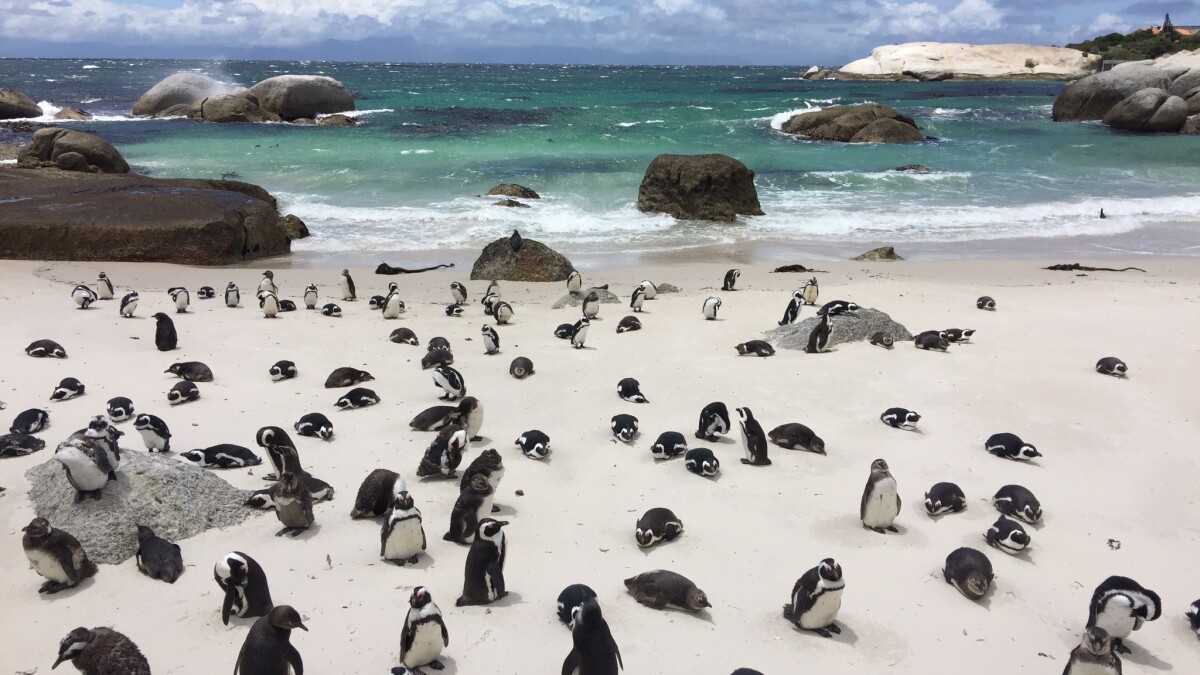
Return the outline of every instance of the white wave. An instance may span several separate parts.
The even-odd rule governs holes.
[[[357,118],[380,113],[389,113],[394,112],[394,109],[388,108],[382,108],[380,109],[373,109],[346,111],[339,113],[332,113],[343,115],[352,118]],[[324,118],[330,116],[330,114],[323,114],[318,116],[318,119]]]
[[[82,104],[88,104],[97,102],[103,100],[100,98],[89,98],[91,99],[86,99],[79,102]]]
[[[688,107],[699,110],[713,110],[713,107],[709,106],[691,105],[692,106],[688,106]]]
[[[37,117],[23,118],[9,121],[23,121],[40,123],[71,124],[78,120],[57,120],[54,116],[63,108],[43,99],[37,104],[43,113]],[[141,118],[119,114],[94,114],[90,121],[97,122],[118,122],[145,121],[150,118]]]
[[[399,155],[420,154],[430,154],[435,151],[428,149],[407,149],[399,151]]]
[[[808,176],[825,178],[834,183],[847,185],[860,184],[867,181],[874,182],[889,182],[900,183],[914,181],[918,182],[935,181],[965,181],[972,176],[972,172],[931,171],[922,173],[906,171],[897,171],[893,170],[874,172],[869,172],[849,170],[839,170],[835,171],[813,171],[807,172]]]
[[[88,64],[81,67],[85,70],[98,69],[101,67],[93,64]]]
[[[665,122],[665,120],[659,119],[653,119],[651,120],[646,120],[642,122],[625,122],[617,123],[618,127],[626,128],[635,126],[641,124],[661,124]]]
[[[16,164],[18,160],[14,159],[10,159],[12,160],[5,159],[7,160],[0,160],[0,164]]]
[[[776,114],[769,118],[771,128],[777,130],[781,130],[783,124],[793,117],[797,115],[819,112],[823,108],[809,105],[805,108],[791,110]]]

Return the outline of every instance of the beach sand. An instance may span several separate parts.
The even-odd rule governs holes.
[[[223,624],[211,566],[226,551],[243,550],[264,565],[276,603],[296,606],[311,631],[291,635],[310,673],[383,673],[398,663],[399,636],[412,586],[426,585],[445,616],[451,643],[442,658],[448,675],[558,673],[572,638],[555,616],[557,593],[571,582],[594,587],[629,673],[725,673],[748,666],[770,675],[801,672],[916,673],[967,669],[979,673],[1060,673],[1084,625],[1093,588],[1111,574],[1129,575],[1163,597],[1163,616],[1133,635],[1125,672],[1192,671],[1200,646],[1182,614],[1200,592],[1191,566],[1200,556],[1196,453],[1200,260],[1144,257],[1131,263],[1149,271],[1087,274],[1042,271],[1036,262],[820,263],[821,302],[842,298],[882,310],[911,329],[976,328],[976,338],[943,354],[851,344],[821,356],[783,350],[770,359],[738,357],[733,346],[776,326],[791,293],[810,275],[769,274],[769,264],[744,264],[738,292],[718,291],[727,264],[691,263],[587,272],[585,285],[609,284],[623,299],[642,278],[682,287],[645,304],[642,332],[614,334],[626,305],[604,304],[582,351],[552,336],[555,325],[576,320],[578,309],[551,310],[565,285],[501,282],[501,295],[516,308],[514,324],[500,327],[501,355],[485,356],[480,339],[482,281],[468,282],[470,303],[463,319],[444,316],[450,281],[467,281],[467,268],[388,278],[355,268],[361,301],[341,302],[335,269],[276,269],[281,296],[298,301],[309,281],[344,309],[341,320],[302,310],[267,321],[250,301],[238,310],[194,298],[195,288],[237,282],[250,300],[262,268],[205,269],[151,264],[2,262],[0,285],[6,328],[0,335],[0,396],[5,424],[27,407],[51,410],[46,451],[0,462],[1,577],[0,672],[48,672],[61,638],[75,626],[112,626],[139,644],[156,674],[230,673],[252,618]],[[270,511],[233,528],[180,541],[187,570],[174,586],[147,579],[130,559],[65,592],[44,597],[20,547],[21,528],[33,517],[25,474],[116,395],[169,422],[177,452],[225,442],[252,447],[261,425],[291,426],[305,412],[324,411],[336,425],[332,443],[294,435],[306,469],[335,486],[336,499],[315,506],[317,525],[298,539],[274,537],[281,525]],[[415,469],[433,434],[411,431],[407,422],[441,395],[418,362],[435,334],[449,338],[470,394],[484,402],[483,442],[472,445],[462,467],[488,446],[501,450],[507,469],[496,498],[508,522],[507,598],[489,607],[456,608],[467,549],[442,540],[459,484],[416,479]],[[351,521],[348,514],[361,479],[380,466],[401,472],[422,512],[430,549],[414,569],[380,561],[378,520]],[[745,467],[739,431],[712,445],[693,438],[699,410],[713,400],[751,408],[765,429],[801,421],[826,440],[828,457],[771,446],[772,467]],[[847,581],[835,639],[798,631],[780,616],[796,578],[828,556],[841,563]],[[1046,514],[1027,555],[1014,558],[986,546],[982,536],[998,515],[988,501],[998,487],[1022,483],[1038,494]],[[714,608],[698,616],[643,607],[624,591],[622,579],[659,567],[683,573],[707,593]],[[904,500],[897,536],[863,530],[857,509],[873,458],[887,458]],[[984,550],[996,570],[995,588],[982,602],[971,603],[941,579],[945,555],[962,545]],[[717,452],[723,469],[715,481],[688,474],[681,459],[655,463],[648,446],[669,429]],[[323,389],[325,375],[341,365],[368,369],[382,404],[343,413],[332,405],[344,391]],[[123,292],[141,292],[137,319],[119,319],[116,299],[79,312],[69,298],[73,282],[93,283],[102,268]],[[184,360],[203,360],[217,375],[198,401],[171,409],[164,398],[176,379],[162,370]],[[674,509],[687,530],[675,541],[642,551],[632,537],[637,517],[657,505]],[[923,510],[923,492],[938,481],[956,481],[968,495],[968,510],[933,520]],[[1035,465],[988,456],[983,439],[1002,430],[1018,433],[1045,454]],[[399,321],[384,321],[364,299],[397,281],[409,310]],[[547,432],[554,452],[540,463],[522,456],[513,441],[530,428]],[[155,311],[170,313],[180,334],[180,350],[160,354],[153,345]],[[894,405],[921,412],[920,434],[885,427],[878,415]],[[617,412],[639,416],[642,434],[629,446],[613,441],[608,424]],[[57,340],[70,352],[67,360],[28,359],[22,349],[40,337]],[[265,488],[266,465],[219,474],[241,489]],[[86,396],[50,404],[49,392],[67,375],[85,382]],[[637,377],[650,404],[622,402],[614,390],[621,377]],[[1096,374],[1096,359],[1119,355],[1132,369],[1126,381]],[[176,316],[165,289],[179,284],[193,290],[192,313]],[[299,378],[273,383],[266,370],[280,358],[297,362]],[[393,345],[386,336],[400,325],[415,329],[423,346]],[[515,356],[532,358],[537,374],[518,382],[507,371]],[[719,321],[704,321],[700,303],[712,293],[724,298]],[[124,448],[144,453],[142,440],[127,422]],[[976,297],[995,296],[998,312],[978,311]]]

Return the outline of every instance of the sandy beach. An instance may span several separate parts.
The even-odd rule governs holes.
[[[577,319],[578,308],[551,309],[565,285],[500,282],[502,297],[516,309],[513,324],[500,327],[501,353],[487,357],[479,337],[485,281],[468,282],[468,267],[391,278],[354,268],[360,301],[341,302],[336,268],[275,269],[281,296],[298,302],[308,282],[344,310],[339,320],[301,309],[267,321],[251,299],[264,267],[202,268],[163,265],[3,261],[0,282],[6,329],[0,335],[0,420],[32,407],[51,411],[45,451],[0,461],[1,570],[0,672],[48,673],[62,637],[75,626],[111,626],[135,640],[158,675],[231,672],[252,618],[220,623],[221,594],[210,569],[225,552],[243,550],[264,565],[276,603],[296,606],[311,631],[291,635],[310,673],[384,673],[398,664],[399,635],[413,586],[428,586],[449,627],[446,675],[558,673],[572,638],[555,616],[555,599],[566,584],[585,583],[595,589],[629,674],[727,673],[746,666],[766,673],[924,673],[964,667],[978,673],[1060,673],[1083,628],[1093,588],[1111,574],[1130,576],[1163,597],[1163,616],[1130,637],[1125,673],[1192,672],[1200,646],[1182,614],[1200,593],[1190,565],[1200,557],[1196,485],[1200,350],[1191,342],[1200,323],[1200,259],[1145,257],[1106,266],[1137,265],[1148,272],[1054,273],[1029,260],[889,263],[818,262],[822,302],[841,298],[886,312],[912,330],[977,328],[972,341],[935,354],[901,343],[890,351],[858,342],[818,356],[783,349],[769,359],[738,357],[734,346],[775,327],[792,292],[811,275],[769,273],[773,264],[743,264],[737,292],[719,291],[728,262],[672,264],[586,271],[585,286],[609,284],[625,304],[604,304],[582,351],[553,336],[554,326]],[[51,459],[55,445],[86,424],[115,395],[169,421],[177,452],[227,442],[254,448],[254,431],[267,424],[287,428],[308,411],[328,414],[337,432],[331,443],[294,435],[306,469],[335,487],[336,498],[316,506],[316,526],[297,539],[274,537],[280,522],[268,511],[238,526],[179,541],[188,571],[173,585],[147,579],[130,559],[65,592],[45,597],[20,547],[21,529],[33,517],[25,471]],[[442,394],[419,364],[428,339],[448,337],[468,389],[486,408],[481,442],[471,444],[462,468],[484,448],[498,448],[508,468],[495,498],[508,525],[507,598],[487,607],[456,608],[467,549],[443,540],[459,482],[417,479],[415,469],[433,434],[409,430],[408,421]],[[399,568],[379,560],[379,521],[351,521],[349,512],[361,480],[376,467],[400,471],[423,514],[429,549],[416,567]],[[828,456],[771,447],[771,467],[745,467],[739,430],[711,445],[693,437],[700,409],[713,400],[751,408],[766,430],[787,422],[804,422],[825,440]],[[846,573],[839,636],[829,639],[797,630],[780,616],[796,578],[828,556]],[[982,535],[997,518],[989,497],[1010,482],[1033,489],[1046,511],[1028,552],[1015,558],[987,546]],[[625,592],[622,579],[659,568],[683,573],[707,593],[713,608],[698,615],[644,608]],[[857,510],[873,459],[887,459],[904,501],[896,535],[863,530]],[[973,604],[941,579],[946,555],[962,545],[985,551],[996,571],[994,590]],[[683,459],[655,462],[649,446],[666,430],[717,452],[723,471],[712,481],[685,472]],[[322,388],[326,375],[340,365],[370,370],[381,404],[344,413],[333,406],[344,390]],[[69,298],[73,283],[93,283],[102,269],[123,292],[141,293],[136,319],[120,319],[117,299],[80,312]],[[670,507],[686,525],[681,539],[643,551],[633,540],[634,523],[646,509]],[[169,363],[205,361],[216,375],[194,403],[168,407]],[[646,303],[640,332],[616,335],[631,290],[642,278],[682,288]],[[231,280],[243,288],[242,308],[193,297],[189,314],[174,315],[168,286],[223,288]],[[967,493],[968,510],[932,520],[923,509],[923,493],[938,481],[954,481]],[[1033,464],[1005,461],[983,451],[984,438],[1005,430],[1017,433],[1045,454]],[[408,312],[393,322],[368,309],[365,297],[383,292],[390,280],[399,283]],[[543,462],[523,457],[513,440],[531,428],[547,432],[554,452]],[[153,312],[170,312],[180,335],[178,351],[155,351]],[[878,415],[896,405],[921,413],[920,434],[885,427]],[[613,441],[608,424],[618,412],[638,416],[642,433],[629,445]],[[218,474],[243,490],[265,488],[266,465]],[[28,358],[25,345],[41,337],[59,341],[70,354],[66,360]],[[471,298],[462,319],[444,316],[451,281],[466,282]],[[56,383],[68,375],[85,382],[86,395],[60,404],[47,400]],[[616,382],[634,376],[651,403],[638,405],[617,398]],[[1131,366],[1127,381],[1096,374],[1094,363],[1116,355]],[[273,383],[266,370],[280,358],[297,362],[299,378]],[[532,358],[537,374],[518,382],[507,373],[516,356]],[[392,344],[386,336],[400,325],[414,329],[422,346]],[[723,298],[719,321],[704,321],[700,304],[711,294]],[[123,450],[146,452],[138,434],[126,422]],[[978,311],[975,298],[993,295],[999,311]]]

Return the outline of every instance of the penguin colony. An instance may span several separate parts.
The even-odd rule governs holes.
[[[505,465],[499,451],[471,446],[483,423],[482,404],[467,392],[465,375],[454,368],[450,342],[440,337],[430,339],[428,353],[443,355],[433,367],[433,383],[452,406],[436,406],[413,418],[412,429],[438,432],[422,457],[399,472],[376,468],[363,479],[349,517],[380,520],[380,559],[402,567],[417,565],[429,549],[426,517],[449,519],[445,540],[465,547],[463,585],[455,607],[501,603],[508,595],[504,574],[508,553],[506,528],[535,513],[504,521],[492,515],[508,510],[494,502]],[[214,562],[214,578],[223,596],[221,619],[250,628],[239,653],[225,657],[244,675],[303,671],[301,649],[291,643],[293,629],[309,630],[297,608],[272,602],[266,569],[246,553],[232,551]],[[1160,597],[1131,578],[1113,575],[1094,588],[1078,644],[1066,659],[1064,674],[1122,673],[1121,655],[1133,651],[1124,641],[1165,612]],[[132,420],[148,452],[170,455],[171,431],[163,417],[135,411],[133,400],[119,396],[109,399],[106,410],[54,451],[78,497],[104,502],[104,486],[116,479],[122,451],[117,424]],[[334,511],[317,512],[313,504],[332,498],[333,488],[300,468],[300,450],[280,427],[263,427],[255,439],[274,467],[274,485],[249,497],[247,506],[273,509],[284,527],[276,535],[315,537],[308,531],[318,520],[339,527]],[[600,607],[615,600],[611,590],[598,594],[584,584],[571,584],[558,597],[556,615],[572,632],[562,673],[615,673],[624,666],[618,643]],[[702,407],[695,437],[716,447],[739,425],[745,471],[770,470],[769,445],[827,456],[825,441],[798,421],[779,424],[767,434],[748,406],[737,407],[732,419],[724,401]],[[842,634],[841,605],[846,582],[840,561],[824,557],[800,575],[783,605],[782,618],[802,631],[833,639]],[[38,517],[23,529],[22,546],[47,595],[82,585],[99,571],[76,538]],[[393,674],[438,669],[450,643],[447,619],[415,569]],[[54,667],[69,660],[82,672],[150,673],[150,667],[132,639],[110,628],[64,627]],[[1000,516],[982,535],[985,544],[1011,556],[1030,556],[1031,530],[1042,527],[1042,505],[1028,488],[1010,483],[988,498]],[[871,462],[858,516],[867,532],[901,536],[920,525],[902,510],[902,494],[914,491],[895,478],[886,459]],[[631,599],[650,608],[720,613],[703,590],[682,574],[660,568],[623,580]],[[961,547],[948,553],[939,570],[947,584],[972,601],[987,597],[996,581],[991,561],[981,549]],[[147,577],[173,584],[184,572],[183,549],[156,535],[150,526],[138,526],[136,566]],[[649,449],[654,460],[666,463],[680,456],[687,471],[708,479],[718,475],[722,450],[689,446],[685,433],[663,430]],[[653,507],[637,520],[632,544],[650,550],[684,535],[683,521],[668,507]],[[17,415],[0,448],[18,457],[36,451],[50,418],[46,410],[30,409]],[[228,443],[181,453],[179,459],[213,469],[241,469],[262,464],[260,456],[244,446]],[[579,350],[586,348],[586,333],[601,311],[597,293],[584,291],[577,271],[568,279],[568,292],[583,296],[581,317],[553,332]],[[197,384],[215,381],[211,368],[199,361],[171,363],[165,372],[181,378],[167,398],[170,404],[201,399]],[[924,508],[931,519],[963,512],[971,501],[955,483],[940,481],[924,492]],[[1023,464],[1042,460],[1042,452],[1015,434],[1001,431],[982,441],[984,451]],[[808,353],[826,352],[836,318],[853,314],[858,305],[837,299],[816,311],[822,319],[809,341]],[[437,481],[459,485],[460,493],[450,514],[422,514],[416,494],[438,488]],[[256,293],[264,318],[276,318],[288,308],[272,272],[266,271]],[[76,284],[69,295],[80,310],[117,297],[112,281],[101,272],[96,290]],[[939,350],[972,339],[974,329],[948,329],[918,334],[915,347]],[[494,281],[483,295],[484,310],[500,327],[514,321],[515,313]],[[542,461],[550,455],[550,436],[537,428],[522,433],[515,443],[528,458]],[[293,425],[298,435],[333,440],[333,424],[325,414],[311,411]],[[794,322],[818,297],[815,277],[791,295],[782,324]],[[612,417],[609,429],[614,442],[634,443],[639,435],[639,418],[623,412]],[[161,351],[178,350],[181,339],[170,316],[158,311],[154,345]],[[370,373],[347,365],[331,372],[326,388],[349,387],[376,379]],[[359,386],[330,406],[350,410],[381,402],[374,391]],[[914,431],[922,416],[897,406],[879,416],[887,426]],[[385,319],[399,319],[406,309],[394,282],[377,308]],[[186,286],[169,290],[170,303],[154,302],[178,315],[195,314]],[[30,357],[67,359],[67,349],[45,338],[25,349]],[[619,400],[650,404],[637,379],[626,377],[618,381]],[[60,402],[85,394],[83,383],[64,377],[50,398]],[[263,375],[277,382],[299,377],[295,362],[278,360]],[[659,289],[645,280],[633,289],[631,308],[638,313]],[[1129,369],[1119,358],[1106,356],[1095,365],[1098,373],[1124,378]],[[345,303],[358,300],[348,269],[331,286]],[[481,330],[485,355],[500,353],[500,331],[486,323]],[[456,317],[464,313],[468,287],[456,281],[450,288]],[[739,354],[774,355],[769,343],[754,340],[737,346]],[[132,289],[122,296],[119,316],[134,317],[140,295]],[[392,343],[420,346],[413,328],[391,330]],[[521,356],[509,366],[514,379],[533,374],[532,362]],[[1186,610],[1188,627],[1200,638],[1200,599]],[[317,309],[321,288],[309,283],[302,296],[306,309]],[[703,319],[716,320],[722,300],[714,295],[703,302]],[[226,307],[240,307],[239,288],[231,281],[225,291]],[[742,271],[730,270],[722,281],[722,291],[734,291]],[[996,312],[995,300],[983,296],[976,307]],[[878,334],[870,343],[891,348],[892,337]],[[628,316],[616,330],[619,334],[640,321]],[[338,317],[341,309],[327,303],[322,314]],[[521,589],[527,602],[545,589]],[[216,292],[205,286],[198,299],[212,299]],[[404,474],[420,480],[410,493]],[[437,595],[448,605],[450,588]],[[514,231],[513,251],[522,243]]]

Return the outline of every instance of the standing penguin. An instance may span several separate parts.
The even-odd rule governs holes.
[[[76,490],[75,503],[80,502],[87,495],[96,500],[102,499],[102,491],[108,482],[116,480],[116,472],[120,463],[119,437],[124,434],[105,422],[101,416],[96,416],[89,424],[89,428],[75,433],[56,448],[54,457],[63,467],[68,482]]]
[[[835,621],[841,606],[841,598],[845,585],[840,565],[833,558],[826,558],[813,568],[804,573],[796,582],[792,591],[791,602],[783,607],[783,616],[799,628],[811,631],[827,638],[842,631]]]
[[[416,563],[419,555],[427,549],[427,541],[422,522],[422,514],[415,505],[412,496],[406,491],[399,491],[394,494],[391,507],[381,528],[381,544],[380,555],[384,560],[402,566]]]
[[[91,304],[95,302],[97,298],[95,292],[85,285],[80,284],[74,287],[71,295],[72,299],[80,309],[87,309]]]
[[[494,355],[499,353],[500,349],[500,339],[495,329],[489,325],[484,324],[481,329],[481,333],[486,355]]]
[[[600,308],[600,296],[593,290],[588,292],[582,304],[582,311],[584,318],[593,319],[597,316]]]
[[[443,365],[435,368],[433,374],[433,380],[435,385],[442,389],[444,393],[439,399],[451,401],[456,400],[466,395],[467,391],[465,385],[465,381],[459,371],[447,365]]]
[[[315,309],[319,301],[318,289],[315,283],[310,283],[306,288],[304,294],[304,301],[306,308],[310,310]]]
[[[645,290],[639,286],[634,289],[631,297],[630,308],[635,312],[641,312],[643,306],[645,295]]]
[[[746,407],[740,407],[736,409],[738,414],[745,448],[745,457],[740,460],[744,464],[759,466],[766,466],[772,463],[768,456],[768,448],[766,435],[758,421],[754,418],[751,410]]]
[[[152,579],[157,579],[173,584],[184,571],[184,566],[179,545],[157,536],[151,528],[138,524],[137,529],[138,549],[136,553],[136,560],[137,568],[144,574]]]
[[[1113,653],[1111,637],[1103,628],[1093,627],[1085,630],[1080,642],[1071,652],[1068,662],[1063,671],[1063,675],[1122,675],[1122,663],[1120,657]]]
[[[597,600],[594,596],[585,600],[573,610],[571,615],[573,648],[563,662],[562,675],[617,675],[619,667],[623,671],[623,662],[617,645],[603,616]]]
[[[227,284],[224,294],[225,305],[230,308],[236,308],[240,303],[240,291],[237,285],[232,281]]]
[[[136,311],[139,298],[137,291],[132,291],[123,296],[121,301],[119,311],[120,316],[124,318],[132,318]]]
[[[695,437],[712,442],[717,442],[719,435],[727,435],[731,429],[731,422],[727,406],[722,402],[717,401],[709,404],[703,408],[700,414],[697,431]]]
[[[313,510],[313,498],[309,489],[300,475],[285,471],[280,475],[279,482],[271,491],[276,507],[275,514],[284,527],[276,533],[277,537],[287,534],[294,538],[309,528],[315,521]]]
[[[584,316],[572,326],[570,337],[570,342],[573,348],[578,349],[584,348],[586,339],[590,324],[590,319],[586,316]]]
[[[886,531],[895,533],[899,531],[893,524],[900,511],[901,504],[896,481],[890,473],[887,462],[882,459],[877,459],[872,463],[870,476],[864,490],[860,506],[860,518],[864,527],[882,534]]]
[[[741,274],[740,269],[731,269],[726,272],[723,280],[722,289],[724,291],[734,291],[736,283]]]
[[[214,578],[224,593],[222,608],[222,621],[227,626],[232,615],[244,618],[265,616],[273,606],[266,574],[260,565],[247,554],[237,551],[233,551],[222,556],[214,565]]]
[[[259,618],[250,629],[240,652],[235,666],[234,675],[287,675],[289,668],[297,675],[303,675],[303,663],[300,654],[290,642],[291,631],[296,628],[308,631],[297,611],[289,605],[281,605],[274,608],[266,615]]]
[[[720,308],[722,303],[720,298],[716,296],[711,296],[705,300],[702,309],[703,314],[706,320],[716,320]]]
[[[829,345],[831,332],[833,324],[832,314],[826,314],[821,317],[820,321],[813,329],[810,333],[807,344],[804,352],[812,354],[821,353],[826,351]]]
[[[274,282],[274,276],[273,271],[267,270],[263,272],[263,276],[258,287],[258,292],[268,291],[274,294],[278,295],[278,288]]]
[[[101,271],[98,276],[97,283],[97,295],[99,300],[109,300],[114,298],[114,288],[112,282],[107,276],[105,272]]]
[[[393,290],[387,296],[382,307],[382,315],[384,319],[396,319],[407,310],[405,304],[401,299],[398,290]]]
[[[567,279],[567,287],[568,293],[573,295],[579,293],[582,287],[582,277],[578,271],[572,270]]]
[[[353,301],[357,299],[354,282],[348,269],[343,269],[341,273],[340,284],[343,300],[349,301]]]
[[[801,312],[801,308],[804,303],[803,296],[801,291],[794,291],[785,311],[783,317],[778,323],[779,326],[789,325],[797,321]]]
[[[265,318],[275,318],[280,310],[279,299],[275,294],[269,291],[259,291],[258,298],[260,306]]]
[[[514,311],[511,305],[503,300],[494,304],[493,309],[493,314],[498,325],[506,325],[511,321],[514,315]]]
[[[65,661],[70,661],[83,675],[152,675],[148,662],[135,643],[123,634],[106,627],[97,627],[90,629],[83,627],[76,627],[60,641],[58,657],[52,666],[52,670]]]
[[[503,570],[506,558],[506,539],[502,528],[509,523],[485,517],[479,522],[475,536],[468,553],[465,565],[463,594],[456,600],[456,606],[480,605],[489,604],[506,596],[507,592],[504,581]]]
[[[186,313],[190,305],[190,295],[186,288],[181,287],[170,288],[168,292],[175,304],[177,313]]]
[[[178,338],[173,322],[170,317],[160,311],[152,316],[156,321],[155,343],[158,351],[169,351],[177,348]]]
[[[651,280],[644,280],[639,284],[644,290],[646,299],[651,300],[655,298],[658,291],[657,287]]]
[[[425,666],[441,671],[444,666],[436,659],[448,645],[448,632],[439,607],[433,601],[428,589],[423,586],[417,586],[413,590],[409,603],[410,607],[403,624],[400,649],[401,675],[412,672]]]
[[[462,427],[455,423],[451,423],[441,429],[433,441],[426,450],[416,472],[419,477],[434,476],[453,477],[462,460],[462,452],[468,445],[467,433]]]
[[[509,244],[511,249],[515,254],[521,250],[524,241],[518,231],[514,229],[512,234],[509,239]]]
[[[477,472],[469,481],[461,485],[460,494],[453,507],[448,531],[443,536],[444,540],[466,545],[471,544],[475,537],[479,523],[488,517],[492,511],[492,507],[495,491],[487,476]]]
[[[1118,653],[1128,654],[1133,652],[1123,641],[1136,630],[1140,629],[1145,622],[1156,620],[1161,616],[1162,605],[1160,597],[1156,593],[1145,588],[1131,578],[1119,576],[1110,576],[1095,589],[1089,607],[1089,615],[1086,625],[1087,629],[1098,627],[1107,631],[1112,640],[1112,650]]]
[[[801,292],[803,299],[805,305],[815,305],[819,295],[819,289],[817,279],[816,277],[812,277],[803,287]]]
[[[52,528],[48,520],[41,518],[35,518],[23,529],[22,545],[30,566],[41,576],[47,579],[39,589],[39,593],[52,594],[76,586],[85,579],[96,574],[98,570],[89,558],[77,539],[63,530]]]
[[[134,427],[141,435],[148,451],[153,452],[157,451],[166,454],[170,454],[170,440],[172,435],[165,421],[154,415],[143,413],[138,415],[134,422]]]

